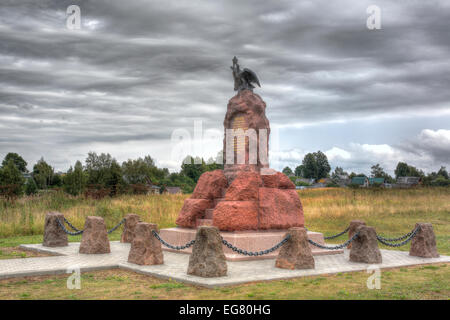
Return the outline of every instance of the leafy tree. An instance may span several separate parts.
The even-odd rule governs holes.
[[[449,179],[449,175],[446,169],[446,167],[442,166],[441,167],[437,173],[437,175],[444,177],[445,179]]]
[[[310,153],[306,154],[304,158],[302,163],[303,169],[303,176],[306,178],[310,178],[319,179],[327,177],[331,169],[326,155],[320,151],[314,153]]]
[[[32,195],[37,193],[38,189],[36,183],[33,178],[28,178],[25,184],[25,193],[28,195]]]
[[[29,172],[28,171],[26,167],[27,167],[27,163],[21,156],[16,153],[8,153],[5,157],[2,163],[2,166],[6,166],[9,161],[12,160],[18,169],[23,173]]]
[[[381,164],[377,164],[372,166],[371,167],[371,177],[376,178],[381,178],[385,176],[387,174],[383,171],[385,170],[379,165]]]
[[[303,165],[300,165],[296,167],[295,170],[295,176],[299,177],[303,177]]]
[[[51,184],[52,179],[54,172],[53,168],[48,164],[47,164],[43,158],[41,158],[33,167],[33,171],[32,175],[39,189],[47,189]]]
[[[187,156],[183,162],[181,166],[181,169],[180,173],[190,178],[196,183],[201,175],[202,174],[207,171],[206,170],[206,165],[203,159],[201,159],[198,157],[194,158],[190,156]]]
[[[288,176],[293,174],[293,172],[291,168],[287,166],[288,167],[285,167],[282,171],[282,173]]]
[[[62,180],[61,174],[54,174],[51,181],[51,186],[54,187],[61,187],[63,184],[63,178]]]
[[[319,151],[314,154],[316,160],[318,173],[317,171],[317,179],[326,178],[331,170],[328,160],[326,155],[320,151]]]
[[[5,186],[13,186],[13,189],[10,191],[17,196],[23,195],[24,183],[25,185],[25,179],[22,174],[22,173],[17,167],[11,158],[0,170],[0,185]]]
[[[88,178],[87,173],[83,171],[83,167],[80,161],[77,161],[73,169],[71,166],[66,175],[64,176],[63,183],[64,190],[68,193],[75,196],[81,194],[85,189]]]
[[[317,177],[317,164],[313,153],[309,153],[305,155],[305,156],[302,163],[303,171],[303,176],[306,178],[312,178],[316,179]]]
[[[425,175],[423,171],[411,166],[404,162],[399,162],[395,170],[395,174],[396,178],[401,177],[409,176],[420,177],[424,177]]]
[[[338,180],[339,176],[346,175],[348,175],[348,173],[344,171],[342,167],[337,166],[333,172],[332,175],[332,179],[336,180],[337,178]]]

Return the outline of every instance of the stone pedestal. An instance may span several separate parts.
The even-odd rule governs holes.
[[[366,223],[364,221],[360,220],[352,220],[350,223],[349,227],[348,236],[349,240],[354,235],[357,228],[362,225],[366,225]],[[352,247],[352,243],[351,243],[346,247],[349,249]]]
[[[153,230],[157,231],[157,225],[143,222],[139,222],[135,228],[135,232],[128,258],[128,262],[140,265],[154,265],[163,264],[164,261],[163,256],[161,244],[155,237],[152,233],[152,229]]]
[[[426,258],[437,258],[440,256],[437,251],[434,231],[431,223],[416,223],[416,229],[419,225],[420,228],[413,239],[411,241],[411,245],[409,255],[421,257]]]
[[[87,216],[80,246],[79,253],[86,254],[101,254],[110,253],[110,245],[107,233],[106,225],[103,218],[94,216]]]
[[[126,243],[130,243],[133,241],[135,233],[135,229],[137,225],[140,221],[140,219],[139,215],[135,214],[127,214],[125,218],[125,220],[123,230],[121,237],[121,242]]]
[[[225,260],[225,256],[223,252],[221,237],[217,228],[208,226],[202,226],[198,228],[194,245],[189,259],[188,274],[203,277],[215,277],[226,276],[227,272],[227,265]]]
[[[247,251],[259,251],[269,249],[284,239],[285,235],[288,230],[262,230],[260,231],[240,231],[228,232],[220,231],[220,235],[228,242],[237,247]],[[190,228],[175,228],[160,229],[160,235],[162,239],[175,246],[181,246],[194,239],[195,239],[197,230]],[[268,259],[275,259],[281,249],[279,249],[267,255],[259,256],[247,256],[235,253],[230,249],[223,245],[223,250],[227,261],[242,261]],[[313,255],[330,255],[343,253],[343,250],[329,250],[321,249],[309,244]],[[320,244],[324,244],[324,238],[322,233],[307,231],[308,238]],[[192,248],[181,250],[174,250],[163,246],[163,250],[173,252],[191,254]]]
[[[358,226],[354,232],[359,232],[359,234],[352,243],[352,245],[349,257],[351,262],[360,262],[364,263],[373,264],[382,263],[382,258],[381,253],[378,247],[378,242],[376,233],[375,228],[363,225]]]
[[[68,246],[68,239],[67,235],[63,230],[58,223],[58,218],[61,223],[64,223],[64,214],[57,212],[48,212],[45,218],[44,233],[43,246],[52,247]]]
[[[276,267],[286,269],[313,269],[315,266],[315,262],[308,241],[307,232],[305,228],[292,228],[288,230],[290,238],[281,248],[276,261],[275,264]]]

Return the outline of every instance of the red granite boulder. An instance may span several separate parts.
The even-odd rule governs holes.
[[[268,169],[264,168],[261,171],[261,177],[263,182],[263,186],[267,188],[293,189],[295,189],[295,184],[284,174],[280,172],[278,172],[272,169]]]
[[[220,201],[217,205],[213,213],[213,225],[224,231],[254,230],[258,229],[258,201]]]
[[[280,172],[276,172],[279,177],[279,183],[278,187],[281,189],[295,189],[295,185],[289,178],[289,177],[284,174]]]
[[[227,266],[226,259],[224,254],[222,240],[219,231],[216,227],[206,226],[202,226],[198,228],[195,240],[195,243],[192,250],[192,253],[189,258],[189,262],[187,274],[203,277],[217,277],[226,276],[227,272]]]
[[[227,186],[227,179],[224,174],[222,170],[213,170],[215,171],[206,172],[201,175],[199,179],[192,195],[190,199],[209,199],[213,200],[213,199],[222,197],[222,192]]]
[[[164,260],[160,241],[152,234],[152,230],[157,231],[157,225],[143,222],[139,222],[136,226],[135,231],[128,258],[128,262],[140,265],[154,265],[163,264]]]
[[[259,188],[259,229],[287,229],[293,227],[303,227],[304,225],[303,208],[296,190],[288,189]]]
[[[355,233],[357,228],[362,225],[366,225],[366,223],[364,221],[360,220],[352,220],[349,225],[348,237],[349,239],[352,238]],[[351,243],[347,245],[348,250],[349,249],[351,249],[352,245]]]
[[[260,172],[263,183],[263,186],[267,188],[278,188],[279,184],[279,180],[280,178],[277,171],[273,169],[267,168],[262,168]]]
[[[299,228],[295,227],[289,229],[288,232],[290,238],[281,248],[276,261],[275,266],[279,268],[290,269],[313,269],[315,266],[315,262],[308,241],[307,232],[305,228]]]
[[[437,258],[441,255],[437,252],[435,234],[431,223],[417,223],[415,228],[420,227],[415,236],[412,240],[409,255],[421,257],[426,258]]]
[[[238,174],[229,187],[226,192],[225,196],[225,200],[238,201],[254,201],[258,200],[258,189],[262,186],[262,182],[261,177],[258,173],[249,171],[243,171]]]
[[[176,224],[181,227],[193,228],[196,227],[196,223],[197,219],[203,217],[206,209],[213,207],[213,201],[206,199],[186,199],[177,219],[176,220]]]
[[[64,214],[57,212],[48,212],[45,218],[44,235],[43,246],[52,247],[68,246],[68,239],[67,235],[63,230],[59,224],[58,219],[64,225]]]
[[[121,242],[126,243],[131,243],[133,240],[135,234],[135,230],[136,226],[140,221],[140,219],[139,215],[135,214],[127,214],[125,218],[125,220],[123,230],[121,237]]]
[[[107,233],[106,225],[103,218],[95,216],[87,216],[81,242],[80,244],[79,253],[86,254],[101,254],[110,253],[110,245]]]

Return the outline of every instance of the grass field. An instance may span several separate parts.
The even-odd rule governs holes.
[[[395,298],[404,299],[450,299],[450,271],[447,264],[438,265],[396,269],[383,273],[382,290],[368,290],[365,284],[368,275],[364,272],[304,278],[295,280],[258,283],[213,290],[194,287],[173,282],[160,280],[120,270],[101,271],[83,274],[83,290],[68,290],[65,285],[66,276],[54,276],[0,281],[0,299],[57,298],[79,299],[90,298],[114,298],[169,299],[187,298],[207,299],[211,298],[222,299],[232,298],[241,299],[301,299],[308,298],[359,299]],[[450,255],[450,188],[428,188],[401,190],[360,190],[324,188],[298,191],[304,207],[306,227],[310,230],[322,232],[328,236],[344,230],[352,219],[362,219],[369,225],[376,227],[378,233],[390,237],[404,234],[413,229],[416,222],[432,222],[436,236],[438,251],[445,255]],[[128,213],[138,213],[144,221],[156,223],[162,228],[172,227],[184,200],[188,195],[123,196],[111,199],[93,200],[71,197],[61,194],[55,194],[37,198],[22,198],[14,204],[0,203],[0,259],[11,258],[21,258],[36,255],[16,248],[20,243],[38,243],[42,241],[43,224],[46,211],[60,211],[77,227],[82,228],[86,215],[103,216],[109,229]],[[117,240],[121,234],[119,230],[110,235],[110,240]],[[339,243],[347,239],[345,234],[332,242]],[[70,237],[70,241],[79,241],[81,237]],[[409,250],[409,244],[398,249]]]

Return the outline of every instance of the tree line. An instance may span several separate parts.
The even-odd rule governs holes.
[[[349,173],[344,171],[342,167],[337,166],[333,172],[331,172],[331,167],[325,154],[321,150],[313,153],[309,153],[304,156],[302,163],[293,170],[289,167],[285,167],[282,171],[285,175],[309,179],[319,180],[323,178],[330,178],[337,181],[342,176],[346,176],[350,179],[361,176],[369,178],[366,174],[353,172]],[[386,183],[393,183],[400,177],[412,176],[413,177],[420,177],[424,185],[435,186],[449,186],[450,182],[449,175],[445,167],[441,166],[437,172],[433,172],[426,174],[421,170],[404,162],[398,162],[398,163],[394,172],[395,177],[393,177],[384,171],[384,169],[378,164],[371,166],[370,178],[384,178]]]
[[[216,164],[211,158],[207,162],[202,158],[195,158],[188,156],[182,163],[180,172],[170,173],[167,168],[158,168],[151,156],[135,159],[129,159],[121,164],[109,154],[90,152],[84,162],[78,161],[65,173],[57,173],[52,166],[42,158],[33,165],[31,173],[27,168],[27,163],[18,153],[8,153],[3,160],[0,169],[0,197],[13,198],[24,194],[32,195],[37,193],[41,190],[62,190],[67,193],[76,196],[82,194],[96,198],[130,193],[135,194],[147,193],[152,185],[158,186],[160,192],[164,192],[167,187],[180,187],[183,193],[191,193],[195,187],[200,175],[204,172],[223,168],[223,165]]]

